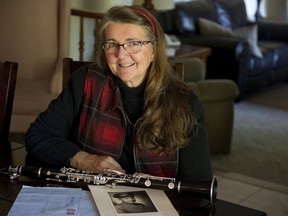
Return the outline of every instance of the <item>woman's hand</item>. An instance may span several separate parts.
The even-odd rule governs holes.
[[[112,157],[108,156],[100,156],[92,154],[83,151],[79,151],[70,161],[70,165],[75,168],[82,170],[89,170],[97,173],[101,173],[113,170],[113,171],[123,173],[126,171],[122,169],[118,162],[115,161]]]

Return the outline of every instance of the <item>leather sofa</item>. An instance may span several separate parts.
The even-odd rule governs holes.
[[[162,11],[158,13],[158,19],[163,28],[166,33],[177,35],[180,40],[184,43],[209,47],[212,49],[212,53],[208,58],[206,79],[231,79],[239,86],[239,95],[238,100],[242,99],[244,95],[263,88],[278,82],[287,81],[288,77],[288,23],[281,22],[276,23],[263,21],[255,23],[249,22],[246,12],[245,4],[243,0],[195,0],[191,1],[177,2],[175,9],[168,11]],[[255,56],[254,52],[254,48],[258,48],[261,56]],[[228,36],[221,32],[219,28],[226,33],[229,32]],[[239,37],[239,28],[242,32]],[[253,25],[254,32],[250,29]],[[215,26],[218,28],[214,32]],[[243,28],[245,30],[243,36]],[[210,25],[207,25],[207,20]]]

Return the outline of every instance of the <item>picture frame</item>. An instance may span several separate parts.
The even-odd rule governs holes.
[[[148,216],[179,216],[179,215],[166,195],[164,191],[156,189],[151,189],[136,187],[121,186],[117,186],[113,188],[105,186],[89,185],[89,188],[101,216],[139,216],[143,215]]]

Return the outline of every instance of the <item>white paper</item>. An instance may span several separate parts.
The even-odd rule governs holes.
[[[70,215],[71,216],[84,216],[88,215],[99,216],[97,209],[89,191],[84,191],[80,188],[51,187],[37,187],[23,186],[14,203],[12,207],[9,212],[8,216],[37,216],[41,215],[46,216]]]
[[[83,189],[82,193],[82,197],[81,197],[76,216],[100,216],[100,215],[96,206],[94,200],[90,191],[84,191]]]
[[[150,189],[135,187],[117,186],[114,188],[110,188],[106,186],[88,185],[91,192],[97,207],[101,216],[139,216],[143,215],[148,216],[179,216],[179,215],[164,192],[163,190]],[[152,212],[126,213],[118,213],[116,209],[118,204],[122,202],[112,196],[120,192],[132,192],[135,196],[136,202],[140,204],[144,204],[150,208]],[[146,199],[145,194],[148,194]]]

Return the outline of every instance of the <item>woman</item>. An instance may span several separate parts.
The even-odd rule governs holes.
[[[91,170],[98,173],[110,170],[125,173],[141,172],[159,176],[176,177],[180,180],[191,181],[208,181],[212,179],[212,175],[202,106],[197,97],[189,87],[175,77],[166,56],[164,33],[160,26],[151,14],[142,7],[130,6],[116,7],[109,9],[97,34],[98,46],[96,50],[97,55],[96,64],[92,64],[73,73],[69,85],[56,100],[51,103],[46,111],[41,113],[29,129],[26,136],[27,150],[30,156],[50,166],[71,166],[78,169]]]

